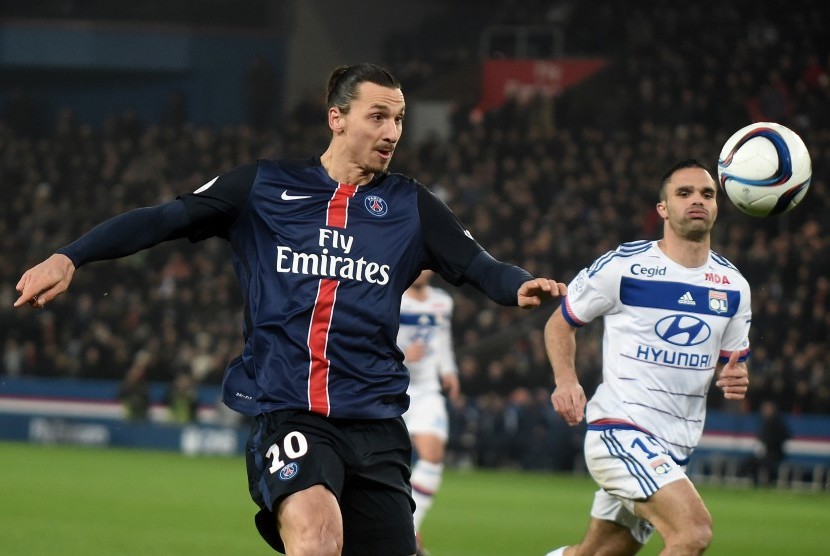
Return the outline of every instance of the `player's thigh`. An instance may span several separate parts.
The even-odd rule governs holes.
[[[690,480],[686,479],[676,481],[661,488],[647,500],[636,502],[634,509],[635,513],[653,524],[664,538],[685,534],[701,529],[707,530],[711,528],[712,518],[702,499]]]
[[[652,535],[654,528],[651,523],[635,514],[633,510],[633,505],[630,501],[610,494],[601,489],[596,492],[590,513],[592,520],[583,542],[586,548],[578,553],[583,554],[591,554],[591,550],[598,551],[601,547],[610,554],[635,554],[642,545],[646,544]],[[607,542],[603,541],[607,535]]]
[[[601,430],[588,430],[585,439],[585,452],[586,464],[593,478],[602,489],[597,493],[591,513],[592,517],[607,520],[627,528],[635,541],[645,544],[653,533],[653,524],[635,513],[635,502],[647,500],[661,489],[675,482],[688,481],[682,467],[676,464],[663,447],[649,434],[635,429],[609,428]]]
[[[308,539],[326,539],[333,543],[342,544],[343,538],[343,529],[342,518],[337,499],[329,489],[322,485],[316,485],[304,490],[288,495],[280,502],[276,515],[280,537],[286,547],[308,545]]]
[[[592,517],[584,537],[578,546],[576,552],[576,556],[633,556],[644,546],[632,537],[629,528],[607,520]]]
[[[628,508],[633,509],[633,501],[648,499],[661,488],[673,482],[687,479],[684,469],[676,463],[661,444],[649,434],[638,430],[609,428],[602,430],[588,430],[585,439],[585,456],[588,469],[594,479],[602,489],[622,500],[632,501]]]
[[[246,449],[246,463],[248,471],[249,491],[253,500],[261,508],[256,517],[256,525],[263,538],[275,549],[284,551],[281,536],[277,528],[277,514],[282,502],[292,495],[319,486],[329,490],[336,499],[342,490],[346,474],[339,431],[322,417],[305,412],[279,411],[257,417],[252,426]],[[284,527],[289,518],[283,517],[279,527]]]

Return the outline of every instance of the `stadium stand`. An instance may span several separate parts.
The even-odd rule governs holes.
[[[602,0],[594,2],[533,2],[533,10],[516,10],[516,2],[505,1],[478,25],[531,25],[543,14],[565,32],[564,45],[568,53],[607,57],[608,68],[560,96],[517,94],[489,112],[477,110],[466,92],[479,89],[476,81],[457,86],[451,138],[403,144],[396,154],[393,170],[414,175],[435,189],[495,256],[521,264],[533,272],[567,280],[599,254],[630,238],[653,238],[658,231],[653,209],[659,175],[674,159],[691,155],[714,164],[721,142],[737,128],[753,120],[776,120],[800,131],[813,157],[814,181],[807,201],[789,216],[764,220],[749,219],[723,201],[714,246],[743,271],[753,286],[752,387],[746,404],[727,404],[717,395],[710,396],[711,409],[727,416],[754,414],[764,399],[774,399],[789,418],[830,415],[830,236],[826,215],[830,206],[827,173],[830,155],[830,39],[824,31],[830,21],[830,9],[823,2],[807,0],[795,11],[788,2],[698,2],[680,17],[671,3],[633,4]],[[0,300],[1,374],[9,377],[120,381],[141,353],[150,353],[146,374],[152,382],[168,382],[184,370],[205,386],[219,383],[225,363],[239,351],[240,303],[222,241],[208,241],[195,248],[177,241],[120,261],[92,264],[77,275],[71,291],[42,312],[11,312],[19,273],[95,223],[130,207],[155,204],[199,187],[215,173],[258,158],[299,156],[324,149],[327,139],[313,99],[293,108],[277,129],[257,131],[242,123],[220,129],[188,122],[143,121],[129,110],[114,114],[100,127],[79,120],[68,106],[61,111],[52,130],[39,127],[36,103],[22,91],[7,103],[0,126],[0,181],[5,201],[0,208]],[[569,469],[579,468],[579,430],[563,429],[550,408],[551,377],[541,338],[546,311],[530,315],[495,306],[467,287],[456,291],[455,335],[465,401],[454,408],[450,447],[456,464]],[[389,38],[388,63],[417,94],[426,94],[437,75],[470,76],[462,68],[480,62],[479,43],[463,35],[445,46],[413,50],[415,42],[399,35]],[[778,481],[827,485],[827,453],[822,463],[785,460]],[[589,395],[599,379],[599,350],[587,346],[577,355]],[[715,475],[739,475],[738,455],[726,459]],[[440,36],[458,31],[443,24],[429,27]],[[582,332],[598,339],[598,326]],[[506,48],[488,55],[510,56]]]

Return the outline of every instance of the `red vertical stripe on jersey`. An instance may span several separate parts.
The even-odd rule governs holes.
[[[330,363],[326,353],[330,323],[336,296],[336,292],[339,282],[331,279],[320,279],[317,297],[313,311],[308,341],[311,358],[308,389],[309,401],[309,409],[313,412],[329,415],[330,410],[328,391],[328,382]]]
[[[308,390],[309,408],[312,412],[329,415],[330,411],[330,401],[328,393],[330,362],[326,354],[332,316],[336,299],[336,291],[340,282],[330,279],[320,279],[308,336],[308,344],[310,355],[310,364]],[[358,187],[339,183],[328,205],[326,223],[328,227],[346,228],[347,222],[349,200],[355,195]]]
[[[347,224],[348,204],[350,199],[355,195],[357,188],[356,186],[344,184],[339,184],[332,198],[329,202],[327,214],[327,226],[341,228],[345,228]]]

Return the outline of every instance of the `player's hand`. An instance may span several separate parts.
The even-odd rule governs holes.
[[[739,400],[744,399],[749,384],[748,371],[745,363],[738,362],[739,353],[736,349],[731,354],[728,362],[724,365],[719,374],[715,385],[723,391],[725,399]]]
[[[20,297],[14,302],[14,308],[27,304],[35,308],[42,308],[49,302],[68,289],[76,267],[69,258],[61,254],[54,254],[46,260],[26,271],[22,276],[16,286],[16,290],[20,293]]]
[[[554,409],[569,425],[574,426],[580,423],[584,418],[584,412],[587,401],[583,388],[577,381],[557,385],[551,397],[552,404]]]
[[[458,376],[455,374],[447,374],[445,375],[441,375],[442,388],[449,400],[454,401],[460,396],[460,382]]]
[[[405,361],[412,363],[419,361],[424,358],[426,351],[426,347],[423,341],[415,341],[408,346],[407,346],[404,352]]]
[[[556,297],[565,296],[567,293],[567,285],[550,279],[542,278],[535,278],[535,279],[524,282],[518,290],[517,294],[518,306],[526,309],[538,306],[544,301]]]

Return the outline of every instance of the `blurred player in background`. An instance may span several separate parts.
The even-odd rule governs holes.
[[[554,371],[556,387],[551,397],[555,411],[573,426],[586,417],[588,425],[584,448],[587,467],[600,488],[595,495],[588,529],[580,544],[551,551],[548,556],[629,555],[637,553],[656,528],[666,543],[661,555],[695,555],[703,553],[712,539],[712,518],[684,469],[701,436],[705,417],[707,394],[713,377],[727,399],[743,399],[749,383],[745,361],[749,354],[750,294],[748,283],[730,262],[710,250],[710,233],[718,213],[716,184],[710,174],[697,160],[680,160],[663,178],[656,210],[664,223],[662,240],[629,242],[598,258],[589,268],[582,270],[568,286],[568,293],[545,327],[546,348]],[[575,370],[576,330],[601,316],[604,320],[603,381],[586,407],[586,397]]]
[[[448,413],[442,389],[452,401],[458,397],[460,390],[451,329],[453,301],[448,293],[429,284],[434,272],[424,270],[402,296],[398,344],[405,356],[404,362],[410,373],[410,384],[407,391],[410,397],[410,407],[403,416],[410,434],[417,457],[411,476],[412,491],[415,504],[414,519],[419,555],[427,555],[421,544],[420,527],[433,502],[433,498],[440,487],[444,465],[444,458],[449,429]]]
[[[41,308],[67,289],[77,268],[89,262],[125,256],[167,240],[187,237],[194,242],[216,236],[229,241],[244,300],[244,352],[229,364],[223,385],[225,405],[254,418],[246,452],[250,494],[261,509],[254,519],[260,534],[274,549],[294,555],[404,556],[416,552],[410,481],[412,445],[401,415],[407,410],[409,376],[396,343],[402,294],[423,269],[433,268],[452,284],[470,283],[498,303],[529,308],[565,293],[565,284],[534,277],[522,269],[493,259],[470,235],[446,205],[413,178],[386,172],[402,132],[406,104],[400,84],[388,71],[371,63],[337,68],[329,76],[326,99],[331,142],[323,155],[295,161],[261,161],[223,173],[193,192],[161,205],[138,209],[111,218],[22,275],[16,287],[20,294],[14,305]]]

